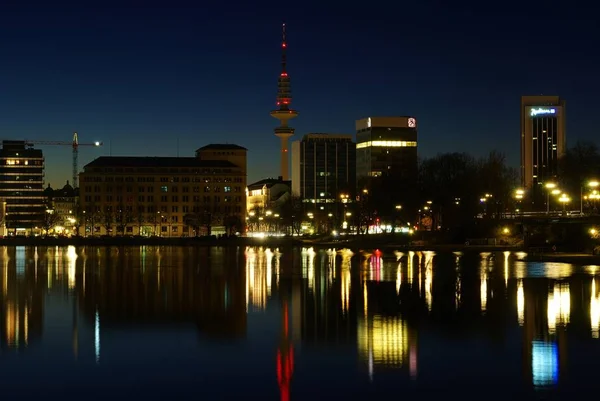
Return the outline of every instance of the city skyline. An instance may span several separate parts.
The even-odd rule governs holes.
[[[266,114],[274,108],[274,92],[279,72],[281,22],[286,21],[293,50],[289,55],[289,70],[294,79],[294,102],[303,117],[294,122],[297,138],[311,132],[353,133],[354,121],[372,115],[413,115],[420,120],[420,158],[448,151],[464,151],[479,156],[493,149],[506,153],[510,165],[519,167],[519,98],[531,94],[556,94],[569,101],[568,146],[580,139],[593,140],[594,92],[600,88],[593,76],[599,58],[584,51],[593,43],[583,16],[563,10],[534,10],[534,5],[504,11],[481,9],[477,11],[424,4],[402,11],[409,16],[401,28],[391,22],[401,6],[391,6],[369,18],[354,10],[342,15],[324,6],[319,16],[311,16],[306,8],[293,11],[285,6],[251,20],[252,10],[244,4],[227,13],[217,6],[162,9],[152,1],[142,10],[127,3],[116,8],[108,4],[91,12],[73,2],[50,8],[42,3],[37,6],[7,5],[2,8],[0,34],[6,38],[0,45],[6,61],[0,68],[2,90],[0,125],[2,139],[53,140],[69,141],[73,131],[79,132],[81,142],[104,141],[103,148],[80,150],[80,169],[98,156],[193,156],[193,150],[210,143],[234,143],[249,148],[249,182],[279,175],[279,141],[273,137],[273,119]],[[46,163],[46,182],[57,188],[70,179],[70,148],[43,146]],[[526,37],[532,37],[536,20],[561,24],[561,35],[550,41],[535,42],[535,52]],[[558,62],[539,68],[546,54],[557,46],[565,47]],[[359,20],[367,24],[379,22],[369,33],[355,27]],[[379,57],[390,62],[356,62]],[[510,31],[495,28],[510,26]]]

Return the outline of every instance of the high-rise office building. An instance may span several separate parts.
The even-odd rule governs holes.
[[[405,116],[403,117],[370,117],[356,121],[356,151],[357,157],[356,166],[357,181],[360,191],[368,190],[378,206],[379,212],[383,213],[393,205],[404,204],[408,195],[413,194],[417,183],[418,168],[417,147],[417,121],[415,117]]]
[[[9,235],[26,235],[39,234],[43,225],[46,211],[45,197],[43,193],[44,169],[44,158],[41,150],[31,148],[29,144],[24,141],[3,141],[0,153],[0,201],[5,202],[5,209],[4,224]]]
[[[566,130],[565,101],[556,96],[522,96],[521,101],[521,183],[524,188],[533,189],[537,185],[542,185],[546,182],[554,180],[558,174],[558,161],[564,154],[566,150]]]
[[[320,134],[306,134],[300,141],[292,142],[292,193],[302,198],[304,202],[313,203],[333,203],[343,195],[351,196],[355,193],[356,173],[356,146],[351,135],[342,135]]]

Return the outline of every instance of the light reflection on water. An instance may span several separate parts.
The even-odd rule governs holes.
[[[516,371],[523,372],[508,383],[495,383],[519,392],[524,383],[531,388],[555,389],[569,385],[561,381],[566,371],[580,385],[586,374],[581,368],[600,358],[600,294],[597,267],[552,263],[527,263],[508,252],[474,254],[463,253],[352,251],[341,249],[247,247],[223,248],[150,247],[120,248],[43,247],[0,247],[1,337],[0,371],[8,378],[12,373],[7,357],[14,350],[28,357],[29,370],[52,351],[52,363],[75,363],[91,383],[99,373],[86,366],[95,365],[112,369],[136,362],[124,357],[147,360],[139,375],[154,369],[164,375],[182,374],[164,366],[164,357],[186,366],[192,361],[195,370],[219,378],[203,362],[210,355],[228,360],[227,377],[246,378],[249,369],[262,380],[255,391],[272,393],[270,378],[276,375],[279,395],[284,398],[305,390],[294,386],[294,375],[300,375],[307,386],[321,382],[323,364],[342,363],[336,372],[350,396],[396,385],[402,377],[417,387],[451,379],[457,391],[475,376],[502,378]],[[153,335],[152,348],[141,348],[140,341]],[[195,332],[197,346],[181,339]],[[443,378],[431,374],[442,366],[447,366]],[[570,349],[586,346],[588,350],[570,355]],[[161,357],[155,355],[161,348],[170,349]],[[363,377],[365,382],[342,377]],[[67,348],[60,348],[65,341],[73,343]],[[582,360],[580,354],[596,358]],[[243,387],[226,389],[234,393]]]

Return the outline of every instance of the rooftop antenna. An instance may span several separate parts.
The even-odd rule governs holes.
[[[177,138],[177,157],[179,157],[179,138]]]

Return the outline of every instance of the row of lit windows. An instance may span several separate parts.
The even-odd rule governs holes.
[[[356,146],[357,149],[369,147],[417,147],[417,141],[368,141],[366,142],[358,143]]]
[[[82,175],[80,179],[83,182],[128,182],[149,183],[157,181],[163,183],[173,183],[184,182],[182,183],[193,182],[198,183],[202,182],[207,183],[211,182],[218,183],[222,182],[225,183],[231,182],[236,183],[243,183],[243,177],[202,177],[198,176],[194,177],[187,176],[181,177],[174,176],[170,177],[159,177],[158,180],[153,176],[142,176],[138,177],[128,176],[125,177],[121,176],[88,176]]]
[[[24,159],[25,160],[17,159],[8,159],[5,161],[5,165],[10,166],[19,166],[23,165],[26,166],[30,165],[35,166],[39,166],[43,165],[43,159],[34,159],[30,160]]]
[[[148,206],[137,206],[137,214],[133,217],[134,210],[131,206],[116,211],[109,206],[105,207],[103,212],[99,206],[89,206],[85,208],[85,213],[88,217],[88,219],[93,218],[100,220],[104,217],[113,217],[107,214],[121,215],[126,214],[126,220],[133,219],[146,221],[158,219],[158,221],[168,219],[162,214],[179,213],[185,214],[190,213],[200,214],[207,212],[218,214],[222,213],[226,215],[233,213],[241,213],[243,207],[239,206],[226,206],[214,205],[210,208],[202,207],[197,205],[193,206],[181,206],[181,210],[177,207],[172,208],[170,212],[167,206],[162,206],[158,208],[153,205]],[[147,213],[147,216],[142,215]]]
[[[228,193],[232,192],[241,193],[241,186],[232,187],[232,186],[227,185],[225,186],[216,186],[212,187],[208,186],[201,187],[197,186],[192,187],[186,186],[181,187],[181,193],[187,193],[191,192],[198,193],[202,192],[207,193],[218,193],[223,192]],[[84,189],[83,193],[112,193],[114,188],[114,192],[123,192],[124,186],[115,186],[117,187],[108,186],[104,188],[98,185],[93,186],[87,185],[82,189]],[[168,192],[175,193],[179,192],[179,186],[160,186],[160,192],[166,193]],[[146,192],[153,193],[156,187],[150,186],[145,187],[143,186],[137,187],[137,192],[142,193]],[[134,192],[134,186],[125,186],[125,192],[130,193]],[[189,191],[191,187],[192,191]]]
[[[210,203],[212,199],[214,203],[221,203],[221,196],[213,196],[215,197],[207,196],[195,196],[191,197],[186,195],[181,197],[181,202],[184,203],[190,202],[199,203],[197,202]],[[112,194],[105,197],[105,202],[111,203],[112,202],[121,203],[125,201],[127,203],[133,203],[133,196],[125,197],[118,195],[113,198]],[[167,202],[176,203],[180,202],[179,196],[175,195],[169,198],[166,194],[160,197],[160,202],[167,203]],[[242,202],[242,196],[223,196],[223,202],[227,203],[232,202],[238,203]],[[86,203],[95,202],[102,202],[102,198],[99,194],[92,197],[92,195],[86,195],[84,199]],[[138,203],[154,202],[154,195],[144,196],[143,195],[138,197]]]

